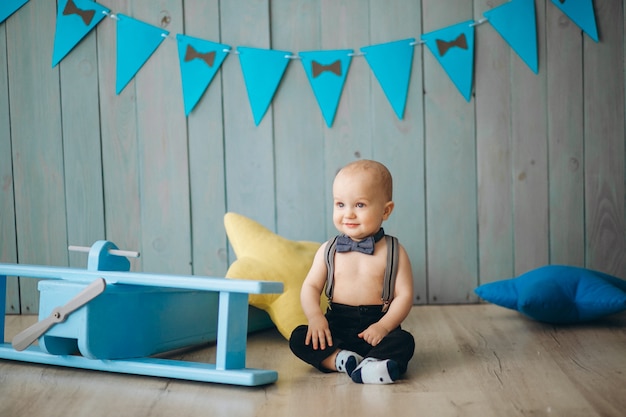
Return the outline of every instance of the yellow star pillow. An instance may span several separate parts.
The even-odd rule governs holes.
[[[308,324],[300,303],[300,292],[302,284],[311,266],[315,254],[320,245],[319,243],[302,241],[291,241],[272,232],[260,224],[244,216],[232,212],[225,215],[224,220],[226,232],[237,258],[228,269],[225,277],[265,281],[278,281],[283,283],[284,291],[280,294],[251,294],[249,298],[250,304],[267,312],[281,334],[287,339],[298,325]],[[327,302],[322,294],[321,300],[322,310],[326,311]]]

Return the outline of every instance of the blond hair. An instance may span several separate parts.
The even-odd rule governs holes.
[[[392,175],[385,165],[379,162],[372,160],[361,159],[350,163],[341,168],[337,174],[344,172],[345,173],[363,172],[370,175],[371,179],[376,182],[384,194],[387,201],[392,201],[393,191],[393,184]]]

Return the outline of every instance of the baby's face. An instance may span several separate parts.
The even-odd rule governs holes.
[[[387,200],[379,181],[375,180],[370,172],[362,171],[342,172],[337,175],[333,184],[333,197],[334,201],[333,212],[333,222],[339,232],[347,235],[355,240],[361,240],[376,233],[381,226],[383,221],[389,217],[393,208],[393,202]]]

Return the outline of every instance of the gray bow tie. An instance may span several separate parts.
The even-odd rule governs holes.
[[[338,236],[336,243],[336,248],[337,252],[342,252],[357,251],[362,253],[371,255],[374,253],[374,249],[375,243],[379,241],[384,235],[384,231],[381,227],[378,232],[374,235],[366,238],[360,241],[355,241],[346,235],[344,234]]]
[[[359,241],[354,241],[349,237],[345,235],[340,235],[337,240],[336,248],[337,252],[343,252],[356,251],[367,254],[373,254],[375,241],[373,236],[369,236],[369,237],[363,240]]]

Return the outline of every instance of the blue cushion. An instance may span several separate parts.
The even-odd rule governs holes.
[[[626,309],[626,281],[604,273],[578,267],[551,265],[529,271],[518,277],[484,284],[475,289],[475,293],[484,300],[500,306],[515,310],[535,320],[555,324],[564,324],[586,322]]]

